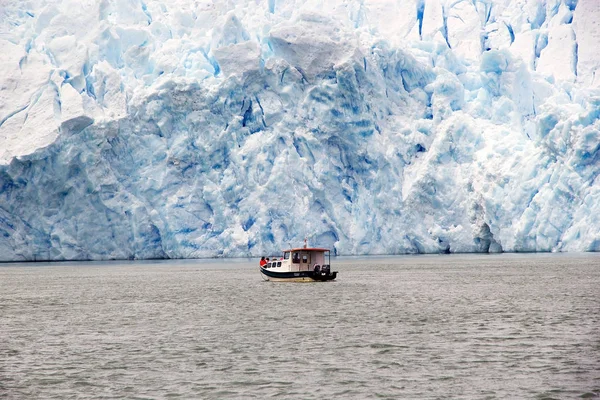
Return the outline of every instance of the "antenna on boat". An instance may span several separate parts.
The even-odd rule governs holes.
[[[307,239],[305,236],[304,243],[304,248],[307,248]]]

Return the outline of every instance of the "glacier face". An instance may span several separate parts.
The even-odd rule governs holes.
[[[308,238],[310,244],[331,247],[338,254],[374,254],[523,251],[600,251],[600,60],[596,47],[600,39],[600,3],[594,0],[398,1],[257,0],[253,1],[5,0],[0,11],[0,196],[0,261],[239,256],[270,254]]]

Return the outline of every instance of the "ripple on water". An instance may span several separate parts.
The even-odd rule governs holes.
[[[137,263],[38,267],[0,267],[0,397],[10,399],[35,398],[268,398],[458,398],[465,399],[534,398],[539,399],[598,398],[600,394],[600,290],[600,255],[577,256],[553,255],[538,257],[530,255],[415,257],[366,258],[356,263],[339,261],[340,278],[333,284],[298,285],[261,282],[254,265],[165,262],[151,265]]]

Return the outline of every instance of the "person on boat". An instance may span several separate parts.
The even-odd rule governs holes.
[[[262,256],[259,264],[261,267],[267,264],[267,261],[263,255],[263,258]]]

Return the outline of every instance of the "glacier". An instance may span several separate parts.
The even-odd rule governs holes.
[[[337,255],[478,252],[600,251],[600,35],[600,3],[596,0],[247,0],[30,0],[3,0],[0,15],[0,261],[247,257],[277,253],[283,247],[301,245],[306,237],[311,245],[330,247]]]

